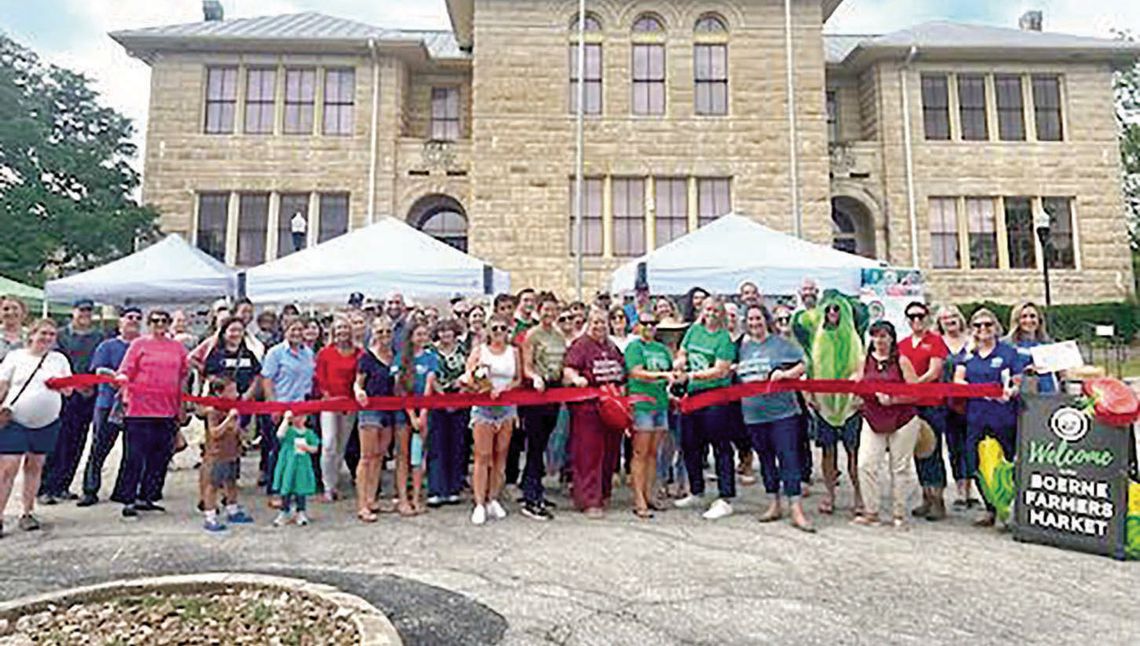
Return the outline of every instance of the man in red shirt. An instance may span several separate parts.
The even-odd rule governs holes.
[[[923,488],[923,503],[912,511],[912,515],[932,521],[943,519],[946,515],[943,494],[946,483],[946,472],[942,454],[942,438],[945,429],[946,411],[944,399],[937,397],[918,398],[919,416],[929,424],[935,435],[935,450],[929,457],[915,460],[919,480]],[[922,302],[913,302],[907,305],[905,313],[913,334],[899,342],[899,353],[910,360],[920,384],[942,382],[944,375],[944,367],[950,351],[940,336],[929,329],[929,308]]]

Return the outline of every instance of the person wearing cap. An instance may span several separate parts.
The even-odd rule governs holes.
[[[647,281],[640,277],[635,284],[634,302],[623,305],[627,319],[630,323],[631,331],[634,324],[640,320],[640,314],[644,312],[653,312],[653,305],[651,302],[650,289]]]
[[[359,292],[354,292],[349,295],[347,302],[347,306],[352,309],[362,309],[365,301],[365,297],[363,293]]]
[[[106,460],[123,429],[123,407],[116,384],[101,384],[97,387],[93,418],[93,436],[85,467],[82,487],[84,492],[77,506],[88,507],[97,503],[102,481],[103,468]],[[112,374],[121,363],[131,343],[140,336],[143,313],[138,307],[128,306],[119,311],[117,336],[102,341],[95,349],[89,365],[91,371],[98,374]],[[117,471],[122,469],[122,463]]]
[[[40,504],[53,505],[62,499],[77,500],[79,496],[69,490],[79,464],[93,417],[95,404],[95,392],[91,389],[77,389],[64,399],[60,420],[61,424],[54,451],[47,456],[39,492]],[[103,334],[93,323],[94,302],[89,299],[80,299],[74,302],[71,321],[58,335],[57,348],[68,360],[73,374],[89,374],[91,370],[91,359],[97,347],[103,340]]]
[[[654,500],[656,465],[659,439],[667,431],[669,402],[668,388],[673,382],[673,354],[667,346],[656,340],[657,321],[655,315],[649,312],[640,312],[636,328],[637,337],[630,341],[624,353],[625,365],[629,375],[629,393],[650,399],[634,403],[632,460],[630,468],[633,492],[634,512],[640,519],[649,519],[658,507]]]
[[[294,251],[299,251],[305,247],[308,224],[307,218],[301,211],[297,211],[292,216],[290,220],[290,225],[291,237]]]

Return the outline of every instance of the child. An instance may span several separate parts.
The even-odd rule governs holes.
[[[205,529],[211,532],[226,530],[226,525],[218,519],[217,500],[219,488],[224,491],[226,518],[229,523],[240,524],[252,523],[253,519],[238,505],[238,493],[237,482],[240,472],[241,442],[236,409],[223,414],[221,410],[211,409],[207,411],[207,430],[203,468],[208,473],[204,497]],[[237,382],[227,377],[214,377],[209,384],[210,396],[230,399],[238,399]]]
[[[274,521],[274,525],[280,527],[289,523],[294,509],[296,513],[295,521],[297,525],[304,526],[310,524],[306,514],[306,496],[315,494],[317,489],[316,480],[310,455],[318,453],[320,440],[316,433],[305,426],[306,416],[285,412],[277,433],[279,444],[277,461],[273,476],[273,488],[282,498],[282,507]]]

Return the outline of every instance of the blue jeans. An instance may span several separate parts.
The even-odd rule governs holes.
[[[459,495],[462,489],[466,470],[465,434],[469,421],[469,409],[434,409],[429,412],[430,426],[428,456],[429,495],[443,497]]]
[[[947,409],[941,406],[918,407],[920,418],[926,421],[931,427],[935,436],[935,445],[934,452],[926,458],[915,458],[915,463],[918,479],[921,486],[925,488],[946,488],[946,472],[942,448],[946,425]]]
[[[972,474],[967,469],[966,444],[967,423],[965,413],[960,413],[947,409],[945,425],[945,438],[947,446],[952,474],[955,482],[963,482],[972,478]]]
[[[83,484],[84,495],[97,496],[101,487],[102,473],[106,460],[122,430],[119,425],[108,420],[111,408],[96,408],[94,414],[93,438],[84,473]],[[119,471],[122,471],[123,463],[121,458]]]
[[[265,478],[266,482],[265,486],[267,495],[273,495],[273,476],[276,464],[279,447],[276,433],[277,429],[270,415],[257,415],[256,422],[260,437],[260,449],[259,468],[260,476]]]
[[[542,480],[545,473],[545,454],[548,442],[558,424],[561,404],[548,404],[537,406],[530,406],[519,409],[523,420],[522,431],[527,435],[525,446],[525,461],[522,478],[522,488],[525,501],[529,503],[538,503],[544,500],[545,492]]]
[[[688,483],[688,475],[683,456],[679,455],[681,443],[682,429],[682,418],[680,414],[670,411],[668,415],[668,432],[662,436],[658,445],[657,476],[658,482],[663,483],[668,482],[671,468],[674,484]]]
[[[801,427],[799,416],[795,416],[764,423],[750,424],[746,427],[752,439],[752,445],[758,454],[766,493],[776,496],[780,491],[782,482],[784,495],[790,498],[799,497],[801,493],[802,466],[800,457]]]
[[[979,466],[978,443],[987,437],[991,437],[998,441],[1003,451],[1005,459],[1013,462],[1016,455],[1017,443],[1017,425],[1009,426],[993,425],[985,420],[976,420],[970,422],[967,427],[966,438],[967,447],[966,452],[967,472],[978,481],[978,470]],[[994,509],[987,499],[985,503],[987,510],[992,512]],[[984,490],[978,482],[978,491]]]
[[[306,511],[306,496],[295,494],[290,494],[283,497],[281,511],[286,514],[295,511],[302,513]]]
[[[698,496],[703,495],[705,488],[703,473],[703,465],[706,449],[710,444],[713,448],[718,479],[718,487],[720,498],[727,500],[735,498],[735,473],[732,444],[737,428],[731,417],[732,407],[725,405],[718,405],[699,410],[687,416],[683,422],[682,435],[682,451],[689,477],[691,494]]]

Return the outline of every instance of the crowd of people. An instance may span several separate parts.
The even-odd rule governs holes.
[[[243,454],[257,452],[257,487],[264,489],[278,525],[308,525],[308,499],[331,503],[353,491],[357,519],[371,524],[385,513],[412,516],[469,499],[471,524],[503,519],[513,506],[528,519],[550,521],[556,509],[543,484],[557,476],[575,508],[589,519],[605,517],[616,485],[629,484],[634,515],[647,521],[666,508],[699,508],[709,521],[731,516],[738,485],[756,484],[756,465],[767,499],[759,521],[782,520],[805,532],[816,532],[807,504],[817,460],[824,483],[814,513],[834,514],[841,473],[837,450],[842,443],[854,496],[852,523],[906,528],[908,516],[936,521],[946,517],[947,457],[956,489],[952,507],[963,512],[982,505],[974,487],[979,439],[994,436],[1011,459],[1016,450],[1017,398],[1023,375],[1031,375],[1042,393],[1057,389],[1056,375],[1035,375],[1028,348],[1048,342],[1042,308],[1027,302],[1015,308],[1008,336],[990,310],[977,310],[967,322],[956,307],[913,302],[906,307],[907,331],[881,320],[856,333],[849,299],[824,299],[809,278],[792,299],[766,298],[754,283],[745,282],[734,295],[717,295],[695,287],[680,299],[655,295],[640,281],[631,300],[619,304],[603,292],[591,303],[565,301],[531,289],[496,296],[490,304],[456,297],[445,307],[412,307],[396,292],[377,302],[353,293],[347,305],[324,317],[305,316],[296,306],[258,312],[249,300],[215,303],[201,338],[183,311],[121,307],[115,333],[108,335],[93,322],[94,302],[78,300],[66,326],[47,319],[30,322],[21,301],[0,296],[0,510],[6,506],[17,474],[23,472],[21,530],[39,529],[35,506],[72,501],[84,508],[100,503],[105,462],[122,436],[122,459],[109,497],[127,519],[162,510],[164,482],[174,452],[200,451],[198,505],[208,532],[255,520],[240,503]],[[761,394],[680,413],[681,399],[743,383],[839,377],[870,382],[1003,384],[998,399],[945,400],[939,397]],[[507,391],[613,386],[636,396],[629,429],[613,429],[596,401],[384,411],[367,409],[369,397],[470,392],[498,398]],[[189,409],[182,399],[185,392],[250,401],[356,400],[360,411],[242,416],[223,407]],[[93,389],[50,389],[48,380],[73,374],[103,374],[116,378]],[[202,446],[188,446],[182,429],[192,415],[204,420]],[[880,472],[887,457],[891,507],[881,513]],[[908,509],[915,474],[921,486],[922,504]],[[915,457],[924,431],[936,446]],[[975,523],[993,526],[993,510],[982,510]],[[385,489],[383,474],[394,460],[393,476]],[[81,466],[80,491],[71,489]]]

